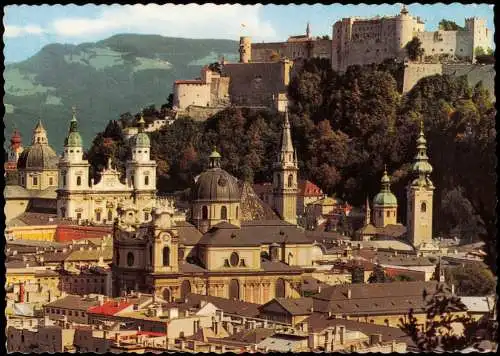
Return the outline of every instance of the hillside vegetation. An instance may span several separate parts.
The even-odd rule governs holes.
[[[399,221],[406,222],[406,197],[405,188],[411,178],[410,171],[416,150],[416,142],[420,121],[424,121],[430,161],[434,169],[431,177],[436,187],[434,202],[434,233],[457,234],[464,238],[481,236],[488,241],[490,267],[494,264],[496,228],[495,195],[496,174],[495,137],[495,109],[481,83],[471,89],[465,78],[438,75],[422,79],[405,97],[397,91],[397,82],[392,73],[399,73],[383,66],[352,67],[342,76],[331,70],[328,61],[314,60],[306,63],[290,84],[289,95],[293,103],[290,109],[293,139],[298,154],[301,177],[313,180],[328,194],[335,194],[355,205],[363,204],[367,196],[371,198],[380,190],[380,181],[385,163],[392,179],[392,189],[399,201]],[[282,114],[265,110],[229,108],[203,122],[198,122],[188,119],[177,120],[173,125],[152,134],[152,157],[158,162],[158,187],[161,193],[186,189],[192,184],[193,178],[207,166],[208,156],[215,144],[222,155],[222,166],[238,178],[256,182],[270,181],[279,141],[279,128],[283,118]],[[122,171],[129,151],[128,145],[121,137],[120,125],[116,121],[110,123],[104,132],[97,136],[89,153],[89,159],[95,168],[94,174],[104,167],[107,155],[112,157]]]
[[[222,56],[229,60],[237,60],[238,42],[229,40],[201,40],[178,38],[170,38],[154,35],[122,34],[98,42],[76,45],[52,44],[45,47],[35,55],[25,61],[6,65],[4,74],[5,82],[5,93],[4,102],[6,109],[4,120],[8,136],[15,125],[20,130],[25,145],[29,144],[34,126],[40,117],[43,121],[49,136],[49,142],[60,153],[71,114],[71,107],[76,105],[84,142],[88,146],[98,132],[103,130],[109,120],[118,118],[120,114],[129,111],[138,111],[142,106],[159,105],[166,102],[174,80],[198,77],[202,65],[217,61]]]

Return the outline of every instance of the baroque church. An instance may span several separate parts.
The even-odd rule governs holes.
[[[115,295],[131,290],[154,293],[169,301],[183,297],[191,292],[263,304],[275,297],[300,297],[303,267],[312,266],[313,241],[296,225],[297,159],[291,140],[290,124],[286,113],[282,129],[281,148],[274,166],[274,176],[275,208],[280,217],[271,220],[245,219],[242,209],[242,195],[236,178],[220,167],[221,155],[215,150],[211,153],[209,168],[201,173],[191,188],[190,210],[187,222],[175,222],[173,218],[174,211],[172,205],[157,206],[153,214],[153,220],[140,224],[135,218],[137,211],[128,207],[120,209],[120,216],[114,226],[113,280]]]
[[[112,162],[108,161],[107,167],[101,172],[101,178],[98,183],[94,183],[93,179],[89,179],[89,162],[83,158],[83,144],[81,136],[78,130],[78,123],[74,112],[68,135],[65,140],[63,153],[58,164],[57,213],[59,217],[70,218],[79,221],[87,221],[99,224],[112,224],[117,215],[118,208],[123,205],[133,205],[136,210],[136,219],[141,222],[151,221],[151,212],[156,203],[156,162],[150,159],[150,142],[148,134],[144,132],[145,121],[142,116],[139,122],[139,132],[131,138],[131,157],[126,163],[126,176],[125,183],[120,182],[120,172],[112,167]]]

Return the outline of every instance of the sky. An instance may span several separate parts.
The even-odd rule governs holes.
[[[170,37],[228,39],[238,40],[241,35],[251,36],[254,42],[285,41],[289,35],[305,34],[306,23],[310,22],[312,36],[331,35],[332,25],[339,19],[352,16],[369,17],[380,15],[396,15],[401,10],[401,4],[389,5],[344,5],[340,4],[322,5],[216,5],[212,4],[162,5],[151,4],[147,5],[99,5],[90,4],[82,6],[72,5],[11,5],[4,8],[5,12],[4,21],[5,31],[3,35],[5,63],[22,61],[33,55],[46,45],[52,43],[77,44],[98,41],[119,33],[157,34]],[[493,4],[445,4],[421,5],[416,3],[407,6],[411,15],[420,17],[426,22],[426,30],[430,31],[435,30],[440,20],[444,18],[463,26],[465,18],[474,16],[485,18],[490,29],[494,31],[493,12]]]

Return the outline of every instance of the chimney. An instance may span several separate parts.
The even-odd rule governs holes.
[[[347,298],[350,299],[351,299],[352,295],[352,291],[350,287],[348,287],[347,292]]]
[[[455,295],[455,288],[454,284],[451,284],[451,294],[454,295]]]
[[[321,285],[318,285],[318,293],[322,292],[321,291]]]

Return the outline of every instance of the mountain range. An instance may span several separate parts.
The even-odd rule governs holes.
[[[219,60],[222,56],[229,61],[236,61],[238,57],[238,41],[227,40],[171,38],[155,35],[121,34],[93,43],[83,43],[78,45],[60,44],[51,44],[46,46],[33,56],[21,62],[6,64],[4,74],[5,136],[7,141],[14,127],[21,132],[24,147],[30,144],[33,128],[40,118],[48,132],[49,144],[60,153],[74,106],[76,110],[85,147],[89,148],[96,133],[102,131],[109,120],[119,118],[120,114],[128,112],[137,113],[140,109],[154,104],[158,107],[165,103],[175,80],[199,77],[201,67]]]

